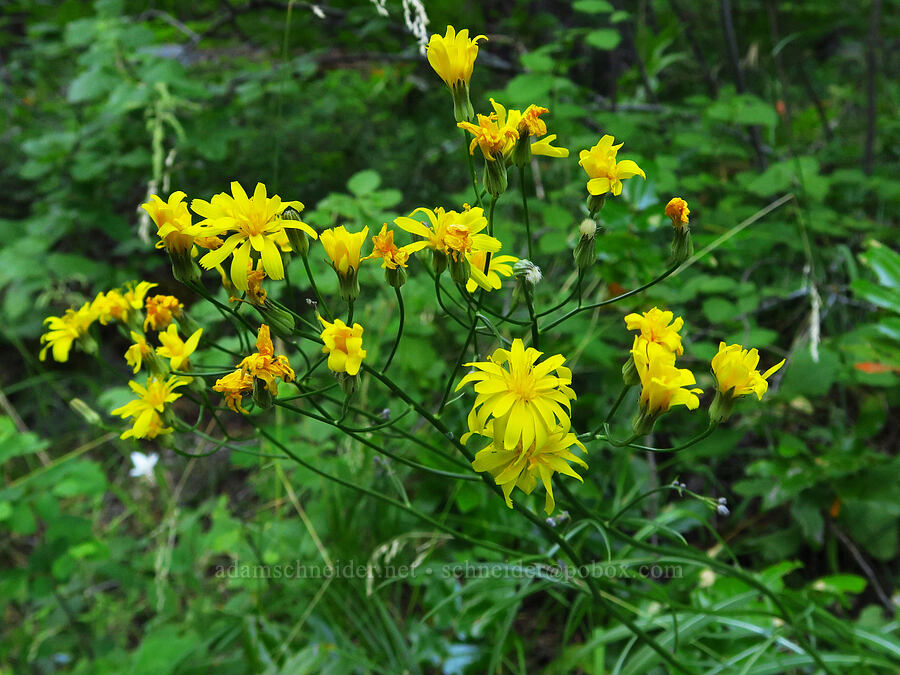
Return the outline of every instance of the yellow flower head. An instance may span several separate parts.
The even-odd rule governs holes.
[[[320,240],[336,272],[342,276],[347,276],[358,271],[360,264],[361,249],[367,237],[369,228],[365,226],[361,232],[350,233],[343,225],[335,228],[325,230],[321,233]]]
[[[508,450],[521,446],[527,449],[536,443],[540,447],[545,443],[548,435],[560,425],[567,430],[570,425],[571,401],[577,397],[570,387],[572,377],[571,370],[563,366],[566,358],[557,354],[537,363],[542,353],[533,348],[525,349],[521,339],[515,339],[509,350],[497,348],[487,361],[464,364],[478,369],[464,376],[455,390],[473,382],[477,396],[468,419],[470,433],[479,433],[486,428],[490,417],[500,421],[504,433],[494,434],[495,442]]]
[[[48,324],[48,331],[40,337],[40,342],[44,345],[40,352],[39,357],[41,361],[45,360],[47,351],[52,349],[53,359],[58,362],[66,362],[74,341],[86,335],[91,325],[98,317],[92,303],[85,303],[79,310],[67,309],[62,317],[51,316],[44,319],[44,324]]]
[[[448,254],[453,260],[458,261],[475,252],[486,252],[495,253],[501,249],[501,242],[495,238],[480,232],[487,227],[487,219],[481,219],[470,222],[458,222],[448,225],[445,233],[444,240]]]
[[[548,133],[546,123],[539,117],[549,112],[549,109],[534,105],[529,105],[523,113],[521,113],[521,118],[517,126],[520,137],[526,135],[530,135],[538,137],[543,136]]]
[[[448,253],[449,249],[446,241],[448,229],[451,225],[463,226],[470,232],[478,232],[487,227],[487,221],[482,208],[470,208],[466,206],[462,212],[452,211],[446,211],[439,206],[433,211],[426,208],[419,208],[413,211],[409,217],[397,217],[394,222],[397,226],[406,231],[423,238],[427,247],[439,252]],[[431,226],[413,218],[419,212],[425,213]]]
[[[368,350],[362,349],[362,343],[363,327],[356,322],[351,329],[338,318],[332,324],[319,316],[318,317],[324,328],[321,335],[324,344],[322,352],[329,355],[327,364],[329,369],[337,373],[346,373],[351,376],[356,375],[359,371],[363,360],[366,356]]]
[[[384,224],[379,234],[372,237],[373,249],[372,254],[362,259],[382,258],[382,269],[395,269],[399,267],[406,267],[411,254],[428,246],[428,242],[424,241],[415,242],[398,248],[394,242],[394,231],[386,229],[388,224]]]
[[[155,350],[158,355],[170,359],[170,367],[174,370],[183,370],[187,368],[190,355],[196,350],[203,330],[199,329],[192,334],[186,342],[179,338],[176,324],[170,324],[166,331],[159,333],[158,338],[162,345]]]
[[[447,26],[446,35],[433,34],[427,46],[427,59],[434,70],[449,87],[454,88],[460,82],[468,85],[472,74],[474,62],[478,53],[478,41],[488,39],[483,35],[479,35],[470,40],[468,29],[463,29],[457,33],[453,26]]]
[[[698,394],[703,392],[698,388],[689,389],[683,388],[697,383],[694,376],[689,369],[680,369],[675,367],[675,353],[661,344],[644,340],[636,335],[632,353],[642,387],[640,399],[641,412],[644,417],[654,418],[670,410],[673,406],[684,405],[691,411],[699,406]]]
[[[558,137],[554,134],[544,137],[547,132],[547,126],[540,116],[549,112],[547,108],[534,105],[529,105],[524,112],[514,109],[506,109],[491,97],[490,101],[493,108],[497,125],[503,129],[516,129],[516,140],[529,141],[530,136],[536,139],[529,147],[531,155],[555,157],[569,157],[569,149],[553,146],[552,142]],[[506,148],[505,154],[507,158],[516,150],[518,144],[514,143]]]
[[[153,354],[153,349],[148,343],[145,336],[131,330],[130,333],[133,343],[127,350],[125,354],[125,359],[127,364],[133,367],[133,373],[138,373],[142,365],[144,359]]]
[[[486,116],[481,114],[477,115],[477,125],[464,121],[456,125],[472,133],[474,137],[469,146],[469,152],[473,155],[476,146],[480,147],[486,160],[493,161],[504,158],[511,154],[519,137],[517,126],[519,118],[510,118],[512,124],[508,124],[506,119],[500,120],[496,112]]]
[[[512,265],[519,261],[517,257],[506,255],[492,255],[490,261],[487,275],[483,272],[487,256],[487,251],[479,250],[466,255],[470,265],[470,278],[466,284],[466,290],[472,294],[479,286],[487,291],[501,289],[501,276],[510,277],[513,273]]]
[[[100,292],[91,304],[101,324],[106,325],[111,321],[128,322],[134,312],[141,310],[144,306],[144,299],[149,290],[158,284],[143,281],[137,284],[127,283],[125,293],[115,289],[106,293]]]
[[[157,234],[161,240],[156,247],[164,247],[169,251],[175,253],[191,250],[194,242],[194,237],[183,232],[192,226],[191,215],[184,200],[186,196],[183,191],[176,191],[169,196],[168,201],[164,202],[155,194],[150,196],[150,201],[140,205],[148,214],[157,227]]]
[[[118,415],[124,418],[135,417],[132,428],[127,430],[122,434],[120,438],[153,438],[161,434],[171,433],[174,429],[164,426],[163,415],[166,405],[181,397],[181,393],[176,393],[175,389],[191,382],[189,377],[172,376],[165,380],[151,375],[147,381],[146,386],[141,385],[134,381],[129,381],[129,386],[138,398],[112,411],[112,415]]]
[[[217,380],[213,387],[214,391],[224,394],[226,405],[235,412],[242,413],[248,413],[248,411],[242,407],[243,396],[252,393],[254,378],[250,373],[242,369],[238,368],[237,370]]]
[[[645,341],[660,344],[668,350],[678,355],[683,354],[682,340],[679,332],[684,324],[682,317],[675,317],[672,311],[664,311],[656,307],[642,314],[633,313],[626,316],[625,321],[627,329],[640,331],[639,338]]]
[[[182,303],[176,297],[169,295],[157,295],[146,298],[146,317],[143,326],[145,331],[149,327],[155,330],[164,330],[169,326],[174,318],[179,318],[182,314],[184,308]]]
[[[761,374],[757,369],[759,362],[759,355],[757,349],[744,350],[741,345],[727,345],[721,341],[718,352],[712,360],[712,369],[716,379],[717,390],[723,394],[734,398],[744,395],[755,394],[760,401],[768,388],[767,379],[784,365],[785,359]]]
[[[575,446],[585,453],[585,447],[567,427],[558,426],[547,434],[541,442],[534,442],[526,448],[520,443],[510,450],[492,442],[476,454],[472,466],[475,471],[489,471],[502,490],[507,506],[512,508],[511,493],[515,486],[530,495],[540,480],[546,490],[545,511],[549,516],[555,507],[552,485],[552,475],[557,472],[573,477],[583,483],[581,476],[568,464],[573,461],[586,469],[588,465],[569,449]],[[482,434],[489,437],[504,434],[500,420],[491,420]]]
[[[675,197],[669,201],[665,209],[665,214],[671,219],[676,230],[684,230],[689,223],[689,217],[690,211],[688,207],[688,203],[683,198]]]
[[[622,180],[630,178],[636,175],[646,178],[644,171],[632,160],[616,161],[617,153],[623,144],[614,145],[614,136],[604,135],[596,145],[589,150],[581,150],[579,164],[583,167],[589,178],[587,189],[591,195],[601,195],[611,192],[615,196],[622,193]]]
[[[280,378],[283,382],[293,381],[295,374],[286,356],[282,355],[275,355],[269,325],[263,324],[259,327],[257,342],[257,352],[244,358],[237,368],[250,375],[252,385],[253,378],[258,378],[264,382],[267,388],[273,395],[277,395],[277,382],[276,378]]]
[[[266,186],[262,183],[257,183],[253,196],[249,197],[237,181],[231,183],[232,196],[222,192],[214,196],[210,203],[200,199],[192,200],[191,209],[205,219],[188,230],[190,235],[207,237],[233,232],[216,250],[212,250],[200,259],[200,264],[207,270],[220,264],[232,254],[232,262],[230,272],[233,284],[242,291],[248,290],[247,272],[252,250],[258,251],[267,275],[274,280],[284,279],[284,269],[281,254],[276,241],[285,229],[300,229],[315,240],[317,233],[308,225],[298,220],[284,219],[280,216],[289,206],[300,212],[304,207],[302,203],[297,201],[282,202],[278,194],[268,198]]]

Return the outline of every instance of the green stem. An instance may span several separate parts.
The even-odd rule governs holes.
[[[583,272],[579,267],[577,274],[577,280],[570,293],[563,301],[552,307],[536,314],[538,318],[548,315],[564,306],[578,294],[580,300],[581,290],[581,284]]]
[[[480,192],[478,188],[475,168],[469,148],[470,142],[465,130],[461,129],[464,142],[463,146],[472,183],[473,189],[478,206],[483,208],[483,205]]]
[[[301,258],[311,287],[315,295],[325,317],[330,321],[333,318],[331,312],[326,302],[320,292],[317,286],[308,261],[308,255],[302,255]]]
[[[521,194],[524,213],[524,218],[527,240],[527,249],[528,259],[533,261],[532,241],[528,206],[525,182],[525,165],[518,168],[519,178],[519,186]]]
[[[617,447],[629,447],[650,452],[671,453],[678,452],[692,446],[708,437],[714,432],[718,425],[718,423],[711,422],[705,430],[696,436],[681,445],[669,448],[656,448],[632,443],[635,437],[624,443],[618,443],[609,438],[609,424],[604,422],[605,436],[596,432],[582,435],[580,438],[586,441],[595,440],[602,440],[608,442]]]
[[[473,339],[478,322],[477,316],[473,321],[472,326],[468,333],[466,340],[458,357],[452,369],[437,412],[439,416],[442,412],[448,399],[458,371],[464,359],[469,346]]]
[[[670,268],[661,275],[649,282],[633,290],[603,301],[579,307],[570,311],[565,315],[546,326],[541,331],[546,332],[580,312],[609,305],[641,292],[664,280],[678,269],[679,264]]]
[[[354,301],[349,299],[348,304],[348,312],[347,325],[351,327],[353,323],[354,309]]]
[[[398,304],[399,312],[399,325],[397,335],[390,353],[385,364],[382,369],[382,373],[386,373],[392,362],[397,350],[403,334],[405,319],[405,309],[400,288],[394,288]]]
[[[533,303],[531,286],[527,280],[522,280],[522,286],[531,323],[532,346],[536,349],[540,351],[540,332],[537,319],[535,315]]]

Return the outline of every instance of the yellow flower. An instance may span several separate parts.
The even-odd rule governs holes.
[[[734,398],[744,395],[755,394],[760,401],[768,388],[768,378],[784,365],[785,359],[761,374],[757,369],[759,362],[759,354],[757,349],[744,350],[740,344],[726,346],[725,342],[720,342],[718,353],[714,357],[712,361],[712,369],[716,379],[717,390],[723,394]]]
[[[478,53],[478,41],[487,39],[485,35],[479,35],[470,40],[468,29],[463,29],[457,33],[453,26],[447,26],[446,35],[432,34],[427,47],[427,59],[434,70],[449,87],[453,88],[459,83],[469,84],[471,78],[474,62]]]
[[[411,254],[428,246],[428,241],[419,241],[398,248],[394,242],[394,231],[386,229],[388,224],[384,224],[379,234],[372,237],[373,249],[371,254],[361,260],[366,260],[374,258],[379,258],[383,259],[382,268],[394,270],[398,267],[406,267]]]
[[[697,383],[691,370],[675,368],[675,353],[659,343],[646,341],[636,335],[632,353],[633,358],[642,387],[640,398],[640,414],[635,423],[635,432],[640,433],[649,433],[656,419],[676,405],[684,405],[690,410],[696,409],[699,405],[698,393],[702,393],[702,389],[697,388],[689,389],[684,388]]]
[[[482,229],[488,225],[482,208],[464,208],[462,213],[455,211],[446,211],[441,207],[436,207],[434,211],[426,208],[419,208],[413,211],[409,217],[399,217],[395,219],[394,223],[403,230],[422,237],[425,241],[427,247],[442,253],[448,253],[448,247],[446,241],[447,232],[450,225],[463,225],[471,230],[475,228]],[[430,223],[430,227],[411,217],[420,212],[425,213]]]
[[[148,326],[154,330],[164,330],[170,325],[173,319],[180,317],[184,309],[183,305],[176,297],[169,295],[156,295],[146,299],[146,317],[143,326],[146,331]]]
[[[448,254],[452,260],[459,261],[476,252],[486,252],[495,253],[500,250],[502,245],[500,241],[489,235],[480,233],[489,224],[484,218],[465,223],[461,222],[451,224],[447,227],[444,240]]]
[[[66,362],[74,341],[86,335],[91,325],[98,317],[92,303],[85,303],[79,310],[67,309],[62,317],[51,316],[44,319],[44,324],[49,324],[47,332],[40,337],[41,344],[46,343],[40,351],[39,359],[44,362],[47,350],[52,349],[53,359],[58,362]]]
[[[144,359],[153,355],[153,349],[148,343],[145,336],[131,330],[130,333],[133,343],[127,350],[125,354],[125,359],[127,364],[133,367],[133,373],[138,373],[141,367]]]
[[[259,327],[257,342],[257,352],[246,357],[242,360],[238,367],[243,372],[248,374],[251,379],[251,385],[254,378],[258,378],[264,382],[271,395],[277,395],[277,384],[276,377],[285,382],[293,381],[295,374],[286,356],[274,354],[274,348],[271,338],[269,325],[263,324]]]
[[[687,201],[681,198],[675,197],[669,201],[665,209],[665,214],[671,219],[676,230],[684,230],[689,223],[689,217],[690,211]]]
[[[220,264],[232,254],[231,275],[233,284],[242,291],[248,290],[247,272],[252,250],[258,251],[267,275],[274,280],[284,279],[284,269],[280,251],[276,241],[286,228],[300,230],[315,239],[318,234],[308,225],[298,220],[284,219],[280,216],[289,206],[300,212],[304,205],[297,201],[282,202],[278,194],[268,198],[266,187],[263,183],[257,183],[253,196],[249,197],[237,181],[231,183],[232,196],[222,192],[214,196],[210,203],[200,199],[192,200],[191,209],[205,219],[189,230],[189,234],[196,236],[213,236],[234,232],[215,250],[209,252],[200,259],[200,264],[208,270]]]
[[[628,314],[624,319],[628,330],[640,330],[639,340],[660,344],[668,350],[678,355],[683,354],[682,337],[678,334],[684,324],[682,317],[675,317],[672,311],[663,311],[656,307],[641,315],[636,313]]]
[[[646,178],[644,171],[632,160],[616,161],[617,153],[623,144],[614,145],[614,136],[604,135],[596,145],[589,150],[581,150],[579,164],[583,167],[589,178],[587,189],[591,195],[601,195],[611,192],[615,196],[622,194],[622,180],[630,178],[636,175]]]
[[[171,433],[174,429],[164,426],[165,422],[162,416],[167,405],[181,397],[181,393],[176,393],[175,389],[191,382],[190,377],[171,376],[166,381],[154,376],[150,376],[145,387],[134,381],[129,381],[129,386],[138,398],[112,411],[112,415],[118,415],[123,418],[134,417],[133,427],[122,433],[121,438],[153,438],[161,434]]]
[[[144,306],[144,299],[149,290],[158,284],[143,281],[134,285],[128,282],[125,293],[115,289],[106,293],[100,292],[91,304],[101,324],[106,325],[111,321],[118,321],[124,323],[128,323],[134,312],[141,310]]]
[[[351,329],[338,318],[332,324],[319,316],[318,317],[324,328],[321,335],[324,344],[322,352],[329,355],[327,364],[329,369],[337,373],[346,373],[351,376],[356,375],[359,371],[363,360],[366,356],[368,350],[362,349],[362,340],[363,328],[359,323],[355,323]]]
[[[170,324],[167,331],[159,333],[158,338],[163,346],[156,348],[157,355],[170,359],[170,367],[174,370],[186,370],[190,356],[197,348],[203,329],[199,329],[192,334],[186,342],[179,337],[176,324]]]
[[[193,247],[194,237],[183,232],[192,226],[191,215],[184,200],[186,196],[183,191],[176,191],[171,194],[166,202],[162,201],[160,197],[154,194],[150,196],[150,200],[140,206],[148,213],[157,228],[157,234],[161,241],[156,244],[158,248],[164,247],[169,251],[175,253],[188,251]]]
[[[539,117],[549,112],[549,109],[534,105],[529,105],[523,113],[521,113],[519,122],[517,127],[520,137],[527,135],[532,135],[537,137],[544,136],[547,132],[547,128],[546,123]]]
[[[361,232],[350,233],[343,225],[339,227],[325,230],[321,233],[320,240],[336,272],[341,276],[348,276],[358,271],[360,264],[361,249],[366,239],[369,229],[366,225]]]
[[[214,391],[224,394],[226,405],[235,412],[248,414],[248,411],[242,407],[243,396],[252,393],[254,377],[248,372],[238,368],[237,370],[217,380],[213,388]]]
[[[492,162],[509,156],[514,148],[519,136],[516,126],[518,122],[518,117],[511,118],[512,125],[507,124],[506,119],[500,121],[496,112],[486,116],[481,114],[477,115],[478,125],[467,122],[460,122],[456,125],[472,133],[474,137],[469,146],[469,152],[473,155],[476,145],[480,148],[485,159]],[[492,105],[496,105],[492,98]]]
[[[496,484],[501,487],[507,507],[512,508],[511,492],[517,486],[526,494],[531,494],[540,479],[546,491],[545,512],[549,515],[556,508],[552,486],[552,475],[557,472],[573,477],[583,483],[581,476],[568,464],[573,461],[586,469],[588,465],[570,450],[575,445],[585,454],[586,448],[567,427],[558,426],[547,434],[542,443],[533,443],[524,450],[521,442],[512,449],[506,449],[492,442],[477,453],[472,464],[473,469],[478,472],[487,471],[494,477]],[[494,434],[503,435],[499,420],[491,420],[481,434],[493,438]]]
[[[487,275],[483,273],[487,255],[487,251],[479,250],[468,254],[467,258],[470,264],[470,274],[472,275],[466,284],[466,290],[471,293],[480,287],[486,290],[497,290],[501,288],[501,276],[510,277],[513,273],[512,265],[518,261],[517,257],[506,255],[492,255]]]
[[[535,443],[540,447],[544,445],[549,434],[559,426],[567,430],[570,425],[571,401],[577,397],[570,387],[572,377],[571,370],[563,366],[565,358],[558,354],[536,363],[542,353],[533,348],[525,349],[521,339],[514,339],[510,350],[498,349],[484,362],[466,363],[477,370],[466,375],[456,387],[456,391],[472,382],[477,396],[468,418],[470,433],[463,436],[463,441],[472,433],[482,433],[491,417],[501,421],[503,433],[495,435],[495,441],[508,451],[520,445],[528,449]]]

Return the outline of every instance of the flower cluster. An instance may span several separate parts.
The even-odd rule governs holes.
[[[533,348],[525,348],[521,339],[515,339],[509,349],[497,349],[487,361],[465,364],[477,369],[462,378],[456,389],[472,383],[477,396],[468,417],[469,432],[463,438],[476,434],[489,438],[491,443],[476,454],[473,468],[478,471],[489,471],[502,490],[508,506],[512,507],[511,492],[517,486],[529,495],[539,478],[546,491],[545,511],[550,514],[555,506],[551,478],[556,471],[581,479],[567,462],[573,461],[585,467],[585,463],[568,449],[574,445],[584,451],[584,447],[570,430],[571,401],[577,397],[571,386],[572,372],[564,366],[565,358],[558,354],[539,362],[542,353]]]
[[[256,346],[257,352],[249,355],[241,361],[233,372],[217,380],[213,387],[214,391],[221,393],[225,396],[226,405],[235,412],[247,413],[242,404],[244,395],[252,394],[255,402],[261,407],[270,407],[278,392],[278,380],[285,382],[293,381],[295,374],[285,355],[275,355],[269,326],[263,323],[258,330]]]

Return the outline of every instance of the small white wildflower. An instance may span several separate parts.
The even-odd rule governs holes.
[[[155,479],[154,472],[154,468],[159,459],[158,454],[154,453],[147,455],[141,452],[130,452],[130,457],[133,467],[128,474],[133,478],[145,477],[153,483]]]
[[[717,507],[717,511],[719,515],[723,516],[727,516],[731,514],[728,508],[723,504],[719,504]]]

